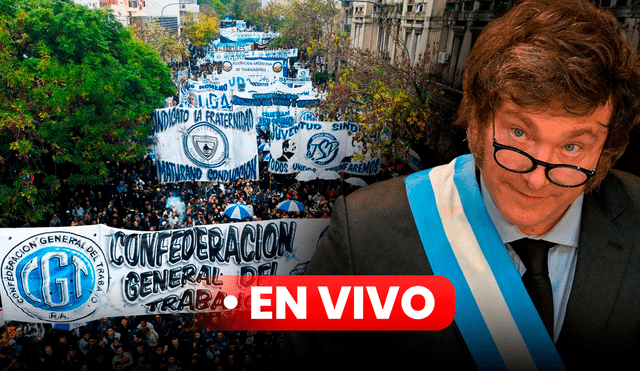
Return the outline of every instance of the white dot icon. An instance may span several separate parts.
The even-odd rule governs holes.
[[[228,309],[233,309],[237,306],[238,302],[238,301],[236,297],[232,295],[227,295],[229,296],[226,296],[223,302],[224,302],[224,306]]]

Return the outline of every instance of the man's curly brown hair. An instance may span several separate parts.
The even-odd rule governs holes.
[[[639,60],[625,34],[623,27],[613,15],[597,8],[588,0],[524,0],[504,15],[486,26],[466,60],[463,82],[464,95],[458,113],[456,124],[466,127],[470,149],[479,165],[484,155],[482,138],[496,111],[506,100],[524,108],[536,107],[543,109],[560,104],[571,114],[583,116],[610,102],[613,116],[608,124],[609,132],[596,174],[586,185],[586,191],[592,190],[600,183],[611,167],[623,153],[629,141],[629,132],[640,120],[640,73]]]

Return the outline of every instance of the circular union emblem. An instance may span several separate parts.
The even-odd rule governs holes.
[[[29,316],[50,322],[73,322],[89,316],[96,311],[107,295],[109,284],[109,273],[104,254],[95,242],[83,236],[66,232],[50,232],[33,236],[13,247],[2,261],[2,280],[5,292],[14,304]]]
[[[335,159],[338,153],[339,146],[339,142],[332,134],[326,133],[319,133],[312,136],[307,143],[306,158],[310,160],[317,165],[322,166],[329,164]]]
[[[316,116],[314,112],[309,110],[305,111],[303,111],[299,116],[298,120],[301,121],[316,121]]]
[[[224,61],[222,65],[223,70],[227,72],[231,71],[233,65],[232,64],[230,61]]]
[[[272,66],[273,71],[276,72],[281,72],[282,70],[282,66],[283,66],[281,62],[275,62]]]
[[[225,162],[228,157],[229,149],[228,139],[222,131],[208,122],[201,122],[192,126],[183,137],[183,144],[184,150],[188,158],[198,166],[209,168],[215,168],[220,166]]]

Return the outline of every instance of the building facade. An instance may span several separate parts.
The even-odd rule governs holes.
[[[391,61],[396,61],[401,53],[407,55],[410,61],[415,64],[422,53],[428,56],[428,64],[443,83],[455,88],[460,88],[466,58],[481,32],[486,25],[515,5],[516,0],[473,0],[469,1],[425,0],[372,0],[368,1],[343,2],[343,12],[341,16],[342,28],[350,33],[352,45],[360,48],[378,51]],[[640,1],[630,0],[594,0],[594,4],[611,12],[625,25],[628,36],[637,52],[640,40]]]
[[[144,17],[147,15],[147,8],[145,0],[100,0],[100,8],[107,8],[112,10],[116,20],[126,26],[130,25],[133,18]]]

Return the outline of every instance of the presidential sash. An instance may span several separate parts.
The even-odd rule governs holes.
[[[475,175],[475,164],[472,155],[466,155],[457,158],[449,164],[413,174],[405,179],[406,188],[410,205],[424,249],[434,274],[444,276],[452,282],[456,293],[456,312],[454,320],[480,370],[564,370],[564,366],[551,339],[546,330],[486,210]]]

